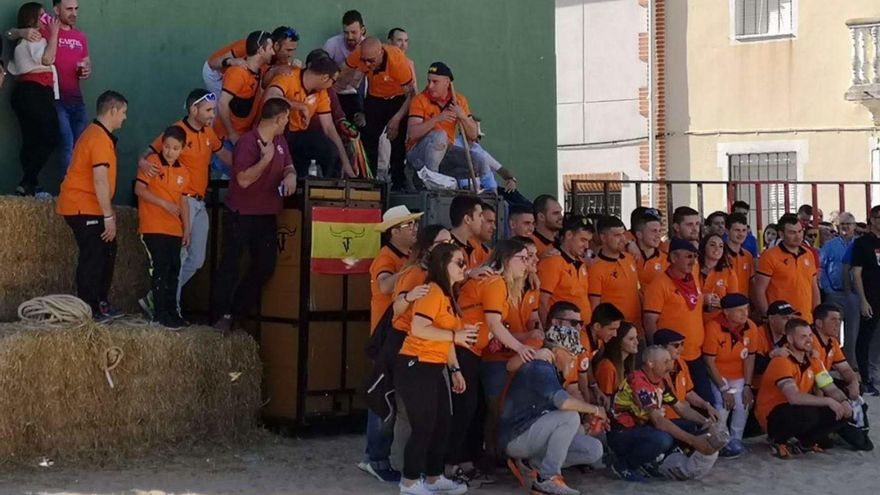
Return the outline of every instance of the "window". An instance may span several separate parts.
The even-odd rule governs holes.
[[[571,205],[569,212],[582,215],[597,214],[606,214],[605,206],[605,197],[603,192],[577,192],[568,194],[566,200],[566,205]],[[609,191],[608,198],[609,202],[608,207],[607,214],[622,218],[621,197],[621,191]]]
[[[796,0],[732,0],[735,5],[733,11],[734,19],[735,39],[741,41],[751,39],[757,39],[779,37],[790,37],[796,35],[796,18],[795,14]]]
[[[797,152],[773,152],[767,153],[729,154],[729,177],[731,182],[742,181],[763,181],[772,183],[759,186],[748,184],[736,186],[736,199],[748,202],[751,206],[749,222],[753,227],[757,225],[757,215],[761,214],[762,224],[774,223],[786,212],[785,189],[784,183],[797,180]],[[798,207],[797,193],[798,185],[790,185],[788,189],[788,203],[790,208],[794,209]],[[761,212],[756,211],[756,187],[761,187]]]

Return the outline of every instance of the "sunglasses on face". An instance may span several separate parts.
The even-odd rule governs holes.
[[[677,349],[682,347],[683,346],[683,342],[676,342],[668,344],[669,345]]]
[[[284,33],[286,37],[294,41],[298,41],[299,39],[299,35],[297,31],[293,28],[288,28]]]
[[[579,328],[583,326],[584,325],[584,321],[582,320],[574,319],[560,318],[556,318],[557,320],[562,322],[566,322],[570,325],[575,328]]]

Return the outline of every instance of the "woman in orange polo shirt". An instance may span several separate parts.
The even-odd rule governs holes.
[[[703,295],[704,321],[708,321],[719,314],[721,299],[729,293],[734,292],[738,286],[736,275],[728,260],[725,250],[725,240],[717,234],[710,234],[702,238],[700,243],[698,257]]]
[[[417,235],[416,243],[411,249],[409,259],[402,269],[393,291],[393,306],[394,316],[391,325],[405,336],[409,332],[412,320],[411,305],[427,293],[427,286],[425,282],[427,275],[427,267],[428,257],[432,249],[437,245],[450,243],[452,239],[450,232],[441,225],[434,224],[420,229]],[[401,344],[404,337],[400,336]]]
[[[413,315],[412,325],[399,354],[394,375],[396,389],[406,408],[411,426],[411,434],[405,446],[401,492],[413,493],[434,492],[464,493],[466,487],[443,476],[443,462],[451,421],[450,398],[447,382],[451,378],[453,393],[463,394],[469,386],[463,377],[453,348],[455,344],[475,345],[477,337],[477,328],[471,325],[464,327],[453,286],[465,279],[466,262],[464,252],[453,244],[442,244],[433,249],[428,258],[426,283],[428,287],[426,294],[414,302],[411,311]]]
[[[636,327],[628,322],[622,322],[617,334],[606,343],[603,351],[594,364],[595,378],[599,388],[605,395],[611,397],[617,390],[627,374],[635,370],[635,357],[638,352],[639,344],[639,339]]]

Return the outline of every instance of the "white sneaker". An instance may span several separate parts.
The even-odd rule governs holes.
[[[426,487],[424,480],[418,480],[416,483],[408,487],[407,488],[402,480],[399,485],[400,491],[400,495],[436,495],[437,492],[433,492]]]
[[[425,488],[431,493],[435,495],[463,495],[468,491],[468,487],[466,484],[451,480],[441,475],[438,480],[431,484],[426,481],[424,483]]]

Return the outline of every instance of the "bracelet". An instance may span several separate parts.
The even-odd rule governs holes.
[[[106,221],[114,219],[114,215],[109,215],[111,216],[105,216],[103,217],[104,221]]]
[[[229,62],[230,58],[229,57],[222,59],[221,66],[224,68],[228,68],[229,66]]]
[[[459,373],[461,372],[461,368],[459,367],[449,367],[448,369],[450,373],[450,374]]]

